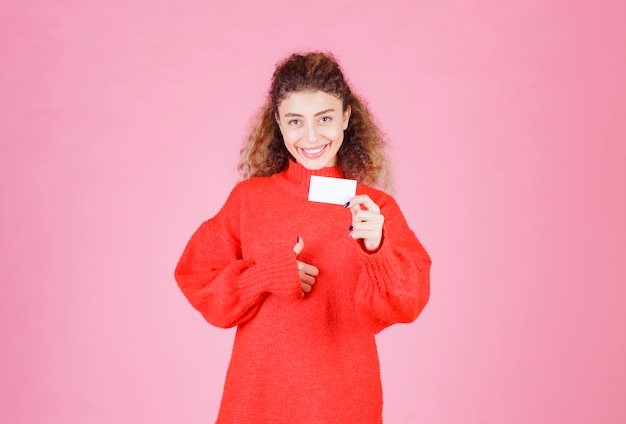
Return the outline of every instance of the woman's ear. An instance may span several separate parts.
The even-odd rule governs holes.
[[[346,108],[346,109],[343,114],[343,130],[346,130],[348,126],[350,117],[351,115],[351,107],[349,104]]]

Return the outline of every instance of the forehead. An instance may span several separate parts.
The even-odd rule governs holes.
[[[299,91],[288,93],[278,106],[279,112],[296,112],[296,110],[302,112],[310,112],[315,113],[321,110],[332,109],[341,110],[342,106],[342,101],[334,95],[318,90],[307,90],[305,91]]]

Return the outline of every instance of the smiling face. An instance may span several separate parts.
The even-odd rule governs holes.
[[[351,110],[349,106],[343,112],[343,104],[341,100],[333,95],[320,91],[297,91],[286,96],[279,105],[276,118],[287,149],[299,164],[310,170],[318,170],[326,167],[335,166],[337,161],[337,153],[341,146],[344,136],[344,131],[348,126]]]

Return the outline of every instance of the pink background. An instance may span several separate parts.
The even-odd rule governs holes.
[[[215,213],[238,178],[235,166],[249,120],[261,103],[276,61],[296,49],[331,49],[338,57],[354,87],[367,99],[392,142],[398,200],[409,222],[433,257],[431,301],[415,324],[392,327],[379,335],[386,423],[626,423],[626,3],[622,1],[527,0],[523,2],[472,0],[353,2],[249,2],[123,0],[105,1],[3,1],[0,10],[0,232],[1,236],[0,295],[0,423],[201,423],[214,422],[234,332],[210,327],[182,298],[172,272],[186,242],[199,223]]]

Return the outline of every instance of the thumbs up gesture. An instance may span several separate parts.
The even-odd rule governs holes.
[[[302,289],[303,293],[309,293],[312,289],[315,282],[315,278],[319,273],[318,268],[314,266],[298,260],[297,258],[299,254],[303,251],[304,247],[304,241],[302,237],[298,236],[296,245],[293,248],[296,258],[297,267],[301,281],[302,285]]]

